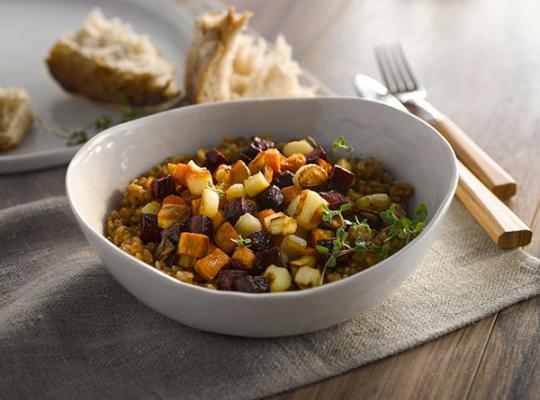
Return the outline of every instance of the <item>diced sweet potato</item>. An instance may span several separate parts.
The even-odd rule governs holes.
[[[202,198],[196,198],[198,199],[194,199],[191,201],[192,215],[198,215],[200,214],[199,209],[200,211],[201,199]]]
[[[255,174],[261,170],[265,165],[271,168],[275,174],[281,173],[282,165],[281,167],[282,159],[284,158],[278,150],[273,148],[267,150],[259,152],[255,158],[250,162],[248,166],[251,174]]]
[[[281,162],[281,169],[285,171],[290,171],[294,173],[300,168],[306,164],[306,158],[303,154],[297,153],[295,153],[288,157],[283,159]]]
[[[177,164],[175,169],[172,175],[173,178],[177,184],[185,187],[186,185],[186,175],[191,169],[191,167],[186,164],[182,163],[178,163],[180,164]]]
[[[212,220],[213,224],[213,229],[216,230],[225,222],[225,218],[222,212],[220,211],[218,211]]]
[[[328,239],[332,239],[336,236],[332,230],[328,230],[317,228],[310,232],[310,245],[314,248],[319,240]]]
[[[163,199],[162,205],[173,204],[183,205],[187,205],[186,201],[180,197],[175,195],[169,195]]]
[[[264,228],[265,228],[264,221],[265,218],[270,215],[275,214],[275,211],[272,209],[266,209],[257,213],[257,216],[263,227]]]
[[[299,195],[301,194],[302,190],[301,188],[294,186],[289,186],[282,188],[281,191],[284,197],[284,204],[288,204],[295,198]]]
[[[316,161],[317,164],[325,170],[328,175],[332,172],[333,166],[327,161],[320,158],[319,157]]]
[[[201,234],[194,233],[188,232],[182,232],[179,240],[177,252],[179,254],[186,255],[198,258],[205,256],[208,252],[209,240],[208,236]]]
[[[237,240],[239,236],[237,232],[232,225],[228,222],[224,222],[215,233],[214,240],[218,247],[226,253],[231,254],[236,247],[234,240]]]
[[[220,270],[229,265],[230,261],[230,257],[219,249],[216,249],[203,258],[198,260],[195,264],[194,268],[198,275],[207,281],[212,281],[216,276]]]
[[[256,258],[255,253],[247,247],[237,247],[232,256],[232,262],[234,267],[237,268],[248,269],[252,269],[255,264]]]
[[[232,166],[230,172],[230,185],[238,183],[242,184],[250,175],[250,170],[242,160],[237,160]]]

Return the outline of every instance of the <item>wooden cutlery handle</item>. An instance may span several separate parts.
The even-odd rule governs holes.
[[[458,160],[459,180],[458,187],[456,192],[457,196],[488,235],[496,244],[500,249],[510,249],[523,246],[529,244],[532,238],[532,231],[523,221],[498,198],[489,190],[480,181],[472,172]]]
[[[516,192],[517,188],[516,181],[466,134],[454,123],[450,119],[439,112],[427,102],[423,100],[415,100],[404,103],[408,110],[422,119],[429,123],[445,137],[453,148],[458,158],[498,197],[502,199],[507,199],[513,196]]]

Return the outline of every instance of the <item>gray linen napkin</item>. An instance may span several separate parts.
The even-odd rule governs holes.
[[[145,399],[149,398],[206,399],[246,399],[268,395],[317,381],[404,350],[470,323],[511,304],[540,293],[540,260],[520,251],[498,252],[458,202],[453,203],[443,229],[423,264],[411,278],[380,306],[344,324],[319,332],[295,337],[274,339],[250,339],[222,336],[198,331],[167,319],[136,300],[109,275],[89,246],[77,227],[64,197],[56,197],[0,211],[0,385],[0,392],[11,398],[84,399]]]

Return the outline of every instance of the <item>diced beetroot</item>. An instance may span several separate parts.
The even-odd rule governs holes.
[[[269,292],[269,287],[268,283],[264,277],[258,276],[247,275],[241,277],[237,279],[233,282],[233,286],[236,291],[251,293],[260,293]]]
[[[188,222],[187,229],[189,232],[203,234],[211,238],[213,229],[213,224],[212,220],[208,216],[198,215],[196,216],[192,216]]]
[[[331,185],[328,181],[327,183],[320,185],[308,188],[311,190],[319,193],[331,190]]]
[[[353,173],[343,168],[338,165],[334,165],[331,174],[330,179],[333,189],[338,191],[345,195],[346,195],[354,182],[355,178]]]
[[[170,239],[175,245],[178,244],[180,233],[185,230],[185,226],[179,223],[175,223],[166,228],[161,231],[161,237]]]
[[[319,192],[319,195],[328,202],[328,207],[333,210],[334,210],[340,207],[340,206],[349,202],[349,199],[341,193],[335,190],[329,190],[331,191],[327,191]]]
[[[275,246],[269,249],[263,250],[256,253],[256,265],[254,269],[254,274],[262,274],[268,265],[272,265],[280,266],[282,263],[281,255],[279,247]]]
[[[243,198],[236,198],[231,201],[227,205],[225,212],[225,219],[233,225],[235,224],[240,217],[246,213],[255,214],[256,212],[256,207],[253,201],[247,199],[242,197]]]
[[[255,253],[272,248],[274,245],[272,237],[268,232],[263,230],[264,231],[255,232],[250,235],[251,243],[250,249]]]
[[[219,290],[223,290],[232,291],[233,289],[233,284],[237,279],[247,275],[247,271],[243,270],[227,269],[223,269],[219,271],[216,279]]]
[[[318,158],[320,158],[326,161],[328,161],[328,159],[325,151],[323,147],[319,145],[317,145],[306,157],[306,161],[308,164],[311,163],[315,163]]]
[[[162,200],[169,195],[175,194],[176,187],[174,179],[170,175],[165,177],[161,178],[154,179],[152,183],[152,190],[154,198],[158,200]]]
[[[143,243],[154,242],[160,242],[161,238],[160,231],[157,221],[157,216],[153,214],[142,214],[141,225],[141,239]]]
[[[218,149],[214,148],[206,152],[206,166],[210,171],[214,171],[219,165],[228,163],[228,161],[224,155]]]
[[[284,197],[279,187],[275,185],[272,185],[269,187],[257,197],[258,205],[263,209],[272,209],[275,211],[280,211],[282,207],[284,201]]]
[[[294,174],[290,171],[286,171],[274,178],[274,183],[277,187],[281,188],[294,185],[293,184],[293,180]]]
[[[253,141],[252,141],[247,149],[242,152],[240,157],[243,161],[248,162],[252,160],[260,151],[264,151],[274,147],[274,143],[271,141],[257,137],[254,137]]]

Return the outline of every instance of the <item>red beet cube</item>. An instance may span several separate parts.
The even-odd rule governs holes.
[[[241,277],[237,279],[233,282],[233,286],[236,291],[252,293],[260,293],[269,292],[269,286],[267,282],[264,277],[260,276],[255,276],[247,275]]]
[[[314,150],[311,151],[306,157],[306,162],[309,163],[316,163],[317,159],[321,158],[322,159],[326,161],[328,160],[327,157],[326,153],[323,147],[319,145],[317,145]]]
[[[196,216],[192,216],[189,221],[187,228],[188,231],[194,233],[203,234],[209,237],[213,236],[212,235],[213,227],[213,222],[208,216],[198,215]]]
[[[214,171],[219,165],[228,163],[228,161],[224,155],[218,149],[214,148],[206,152],[206,166],[210,171]]]
[[[154,198],[158,200],[162,200],[166,197],[175,193],[176,188],[174,179],[170,175],[165,177],[161,178],[154,179],[152,183],[152,190]]]
[[[161,240],[160,229],[157,222],[157,216],[153,214],[142,214],[141,225],[141,239],[143,243],[154,242],[160,242]]]
[[[330,180],[332,187],[343,194],[346,195],[354,182],[355,178],[353,173],[343,168],[338,165],[334,165],[331,173]]]
[[[253,232],[250,236],[251,242],[251,250],[256,253],[260,251],[266,250],[274,247],[274,243],[270,234],[266,231]]]
[[[340,207],[340,206],[349,202],[349,199],[341,193],[335,190],[329,190],[331,191],[327,191],[319,192],[319,195],[328,202],[328,205],[330,209],[334,210]]]
[[[280,211],[282,207],[284,201],[284,197],[279,187],[275,185],[271,185],[271,186],[267,188],[264,192],[257,196],[257,200],[259,205],[262,209],[272,209],[276,211]]]
[[[247,199],[242,197],[243,198],[236,198],[229,202],[226,208],[225,213],[225,219],[233,225],[235,224],[240,217],[246,213],[255,214],[256,212],[256,207],[253,201]]]
[[[247,271],[243,270],[225,269],[218,272],[217,281],[218,289],[223,290],[232,291],[234,282],[235,281],[240,278],[247,275]]]

